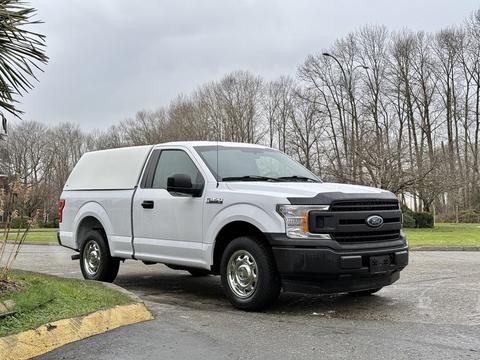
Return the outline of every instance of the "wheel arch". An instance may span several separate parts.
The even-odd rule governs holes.
[[[218,233],[215,239],[213,250],[212,262],[211,269],[214,274],[218,274],[220,270],[220,266],[222,255],[225,249],[231,241],[240,236],[250,236],[263,243],[268,246],[270,246],[263,232],[255,225],[250,222],[243,220],[234,220],[224,225]]]
[[[80,222],[76,232],[76,237],[78,244],[78,248],[81,248],[85,239],[86,234],[91,230],[96,230],[102,233],[102,234],[106,240],[107,236],[104,228],[102,224],[96,217],[92,216],[86,216]],[[108,240],[107,243],[108,246]]]
[[[284,220],[276,213],[275,208],[269,209],[256,204],[241,202],[243,203],[234,203],[225,207],[215,214],[211,220],[206,222],[209,224],[204,235],[205,261],[208,266],[212,269],[218,269],[218,256],[219,248],[222,252],[226,245],[221,243],[226,239],[230,241],[235,237],[229,236],[225,236],[232,233],[231,228],[238,230],[235,234],[237,237],[241,235],[254,235],[262,241],[268,242],[264,234],[267,233],[273,233],[285,231]]]
[[[90,202],[83,205],[78,212],[75,221],[74,242],[78,251],[80,249],[86,233],[92,229],[101,231],[107,242],[108,249],[109,247],[109,234],[111,233],[112,227],[105,209],[99,204],[95,202]]]

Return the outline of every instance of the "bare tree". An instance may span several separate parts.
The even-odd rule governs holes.
[[[339,39],[326,51],[308,56],[298,69],[297,78],[283,76],[269,82],[249,72],[237,71],[200,86],[190,94],[180,95],[169,104],[154,111],[141,111],[104,131],[83,132],[76,126],[65,124],[50,128],[35,122],[25,122],[14,127],[8,145],[1,148],[0,156],[10,162],[1,170],[11,177],[20,176],[22,183],[38,195],[23,210],[28,215],[36,205],[53,214],[55,201],[71,169],[84,151],[180,140],[219,140],[260,143],[276,147],[297,159],[310,169],[333,181],[357,183],[385,188],[404,198],[408,195],[412,198],[414,210],[429,211],[434,207],[443,212],[480,207],[479,139],[480,127],[480,10],[473,13],[464,24],[432,33],[407,31],[390,32],[383,26],[366,26]]]

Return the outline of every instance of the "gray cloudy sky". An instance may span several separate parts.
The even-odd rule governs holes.
[[[269,79],[285,74],[294,74],[297,67],[309,53],[319,52],[340,37],[364,24],[383,24],[392,30],[408,27],[414,30],[434,31],[446,26],[462,22],[472,11],[480,7],[479,0],[293,0],[289,1],[271,0],[163,0],[159,1],[147,0],[34,0],[32,5],[38,9],[38,16],[45,24],[37,26],[37,30],[47,35],[47,51],[50,61],[34,90],[23,98],[21,108],[27,112],[23,118],[53,124],[66,121],[78,123],[85,129],[102,128],[133,115],[138,110],[156,108],[167,103],[180,92],[187,93],[201,83],[219,78],[229,71],[240,69],[249,70]]]

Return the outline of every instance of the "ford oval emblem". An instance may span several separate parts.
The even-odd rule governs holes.
[[[377,215],[371,215],[373,216],[369,216],[366,220],[367,225],[371,227],[378,227],[382,225],[383,225],[384,221],[382,217]]]

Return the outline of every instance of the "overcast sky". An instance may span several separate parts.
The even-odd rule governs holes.
[[[434,31],[446,26],[460,23],[474,10],[480,8],[480,0],[290,0],[188,0],[141,0],[37,0],[32,2],[44,24],[37,26],[37,30],[47,35],[47,51],[50,61],[35,88],[22,99],[21,107],[26,113],[24,118],[51,124],[66,122],[78,123],[85,129],[99,128],[103,129],[144,109],[153,109],[166,104],[179,93],[187,93],[202,83],[216,79],[228,72],[239,69],[249,70],[268,79],[285,74],[295,74],[297,67],[309,53],[316,53],[329,46],[336,39],[365,24],[385,24],[391,31],[407,27],[414,30]]]

